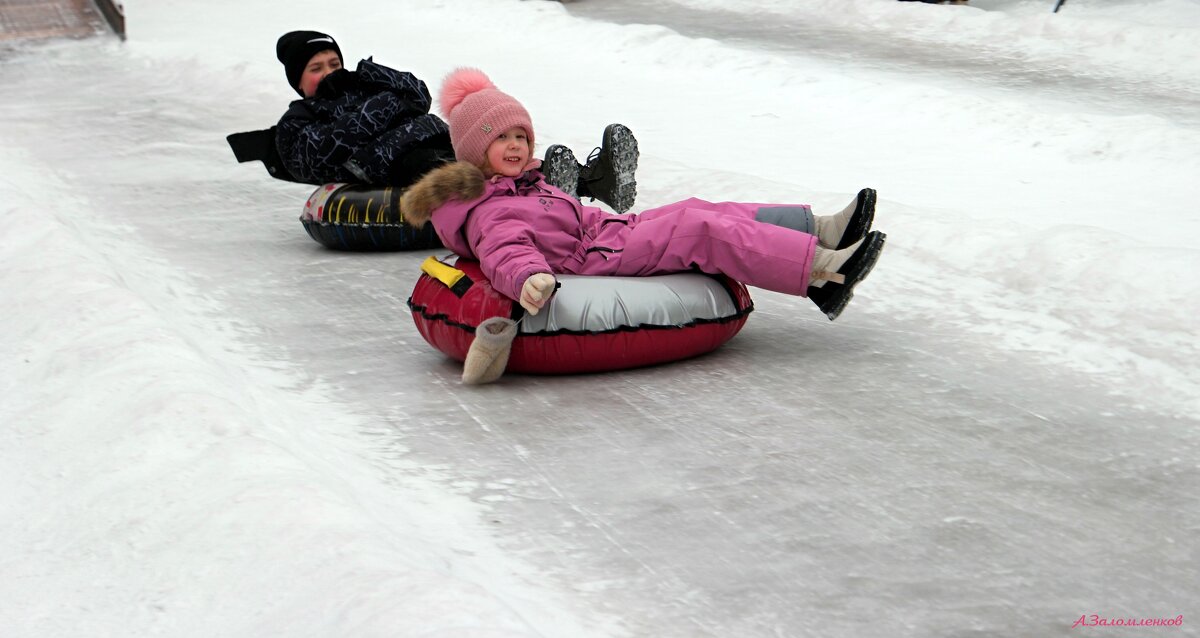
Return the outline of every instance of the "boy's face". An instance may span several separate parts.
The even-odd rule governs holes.
[[[306,98],[316,94],[317,87],[321,80],[330,73],[342,68],[342,63],[340,58],[334,50],[326,50],[313,55],[310,59],[301,76],[298,87]]]
[[[530,154],[530,149],[526,132],[523,127],[513,127],[502,133],[489,146],[486,153],[487,165],[484,170],[489,176],[498,174],[510,177],[515,177],[521,174],[529,162]]]

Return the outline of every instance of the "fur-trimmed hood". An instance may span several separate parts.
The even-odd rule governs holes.
[[[482,171],[476,166],[463,162],[452,162],[432,170],[410,187],[401,197],[400,203],[404,221],[417,228],[423,227],[431,218],[434,211],[453,199],[463,203],[474,201],[484,196],[486,190],[486,180]]]

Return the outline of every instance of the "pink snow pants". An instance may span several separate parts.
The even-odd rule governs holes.
[[[693,198],[628,216],[614,216],[585,231],[583,262],[570,270],[571,274],[592,275],[642,276],[699,270],[711,274],[723,274],[745,284],[787,294],[806,296],[817,239],[814,235],[754,220],[759,208],[786,205],[726,202],[713,203]]]

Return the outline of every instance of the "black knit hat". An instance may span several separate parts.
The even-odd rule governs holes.
[[[277,58],[284,65],[289,85],[303,96],[298,84],[305,68],[314,55],[326,50],[334,50],[341,59],[342,54],[339,46],[331,36],[323,33],[312,31],[292,31],[281,36],[277,43]]]

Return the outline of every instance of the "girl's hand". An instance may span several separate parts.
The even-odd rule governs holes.
[[[536,315],[545,304],[554,291],[556,281],[552,274],[546,273],[537,273],[529,277],[523,285],[519,302],[522,307],[531,315]]]

